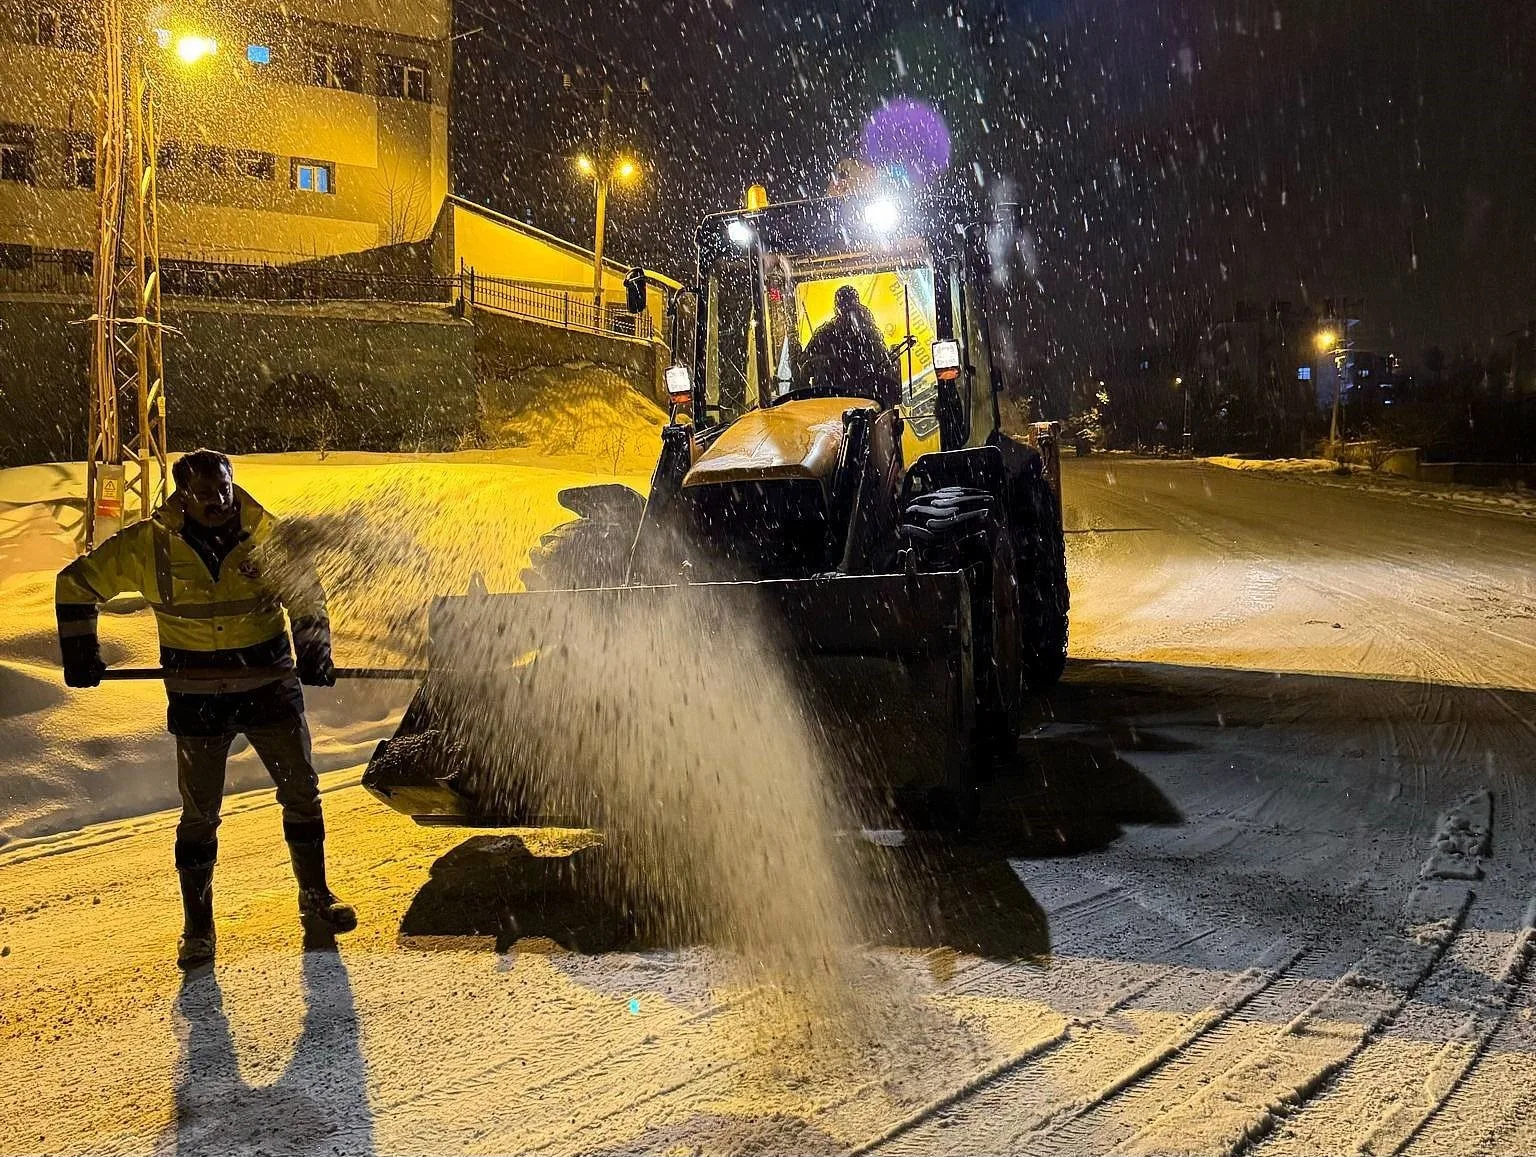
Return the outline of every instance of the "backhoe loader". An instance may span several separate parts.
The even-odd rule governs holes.
[[[562,491],[561,503],[580,517],[545,536],[524,574],[524,592],[443,597],[429,611],[429,675],[393,739],[380,745],[362,782],[378,798],[421,823],[478,826],[585,823],[589,816],[549,815],[503,782],[488,791],[433,679],[493,635],[503,659],[536,669],[543,649],[559,646],[570,619],[646,615],[662,604],[684,607],[704,640],[727,638],[734,622],[763,620],[806,687],[806,708],[878,756],[858,760],[866,797],[889,805],[914,824],[952,826],[975,815],[978,782],[1015,741],[1026,696],[1057,681],[1066,656],[1068,600],[1055,424],[1003,430],[998,350],[1009,272],[997,266],[1023,229],[1018,207],[1004,206],[966,227],[916,200],[851,195],[774,204],[710,215],[698,229],[698,279],[669,304],[676,361],[665,374],[672,412],[647,496],[617,485]],[[845,306],[850,333],[878,329],[878,354],[808,357],[837,343],[812,340]],[[632,309],[644,300],[638,273],[631,286]],[[711,647],[701,644],[697,662],[710,663]]]

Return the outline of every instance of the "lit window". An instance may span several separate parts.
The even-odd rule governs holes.
[[[292,187],[302,191],[326,194],[334,193],[334,167],[328,163],[294,159],[292,167]]]
[[[247,48],[246,56],[249,63],[256,65],[268,65],[271,61],[271,50],[269,46],[257,44],[250,44]]]
[[[1312,381],[1312,368],[1309,366],[1300,366],[1297,370],[1297,378],[1301,381]]]
[[[68,149],[66,157],[66,173],[69,184],[76,188],[90,189],[95,187],[95,169],[96,165],[95,142],[91,137],[83,134],[71,134],[68,140]]]

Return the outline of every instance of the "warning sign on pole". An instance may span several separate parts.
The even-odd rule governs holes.
[[[98,545],[122,528],[125,475],[124,465],[107,463],[98,467],[96,474],[96,494],[94,500],[95,521],[94,526],[94,545]]]

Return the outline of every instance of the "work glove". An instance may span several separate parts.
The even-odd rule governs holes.
[[[74,688],[98,687],[107,668],[101,657],[98,642],[95,635],[60,639],[65,685]]]
[[[334,686],[336,679],[331,653],[329,624],[325,616],[306,616],[293,621],[293,638],[297,659],[298,674],[302,683],[311,686]]]
[[[336,679],[335,669],[328,644],[305,644],[298,644],[297,667],[300,680],[304,685],[330,687],[335,685]]]

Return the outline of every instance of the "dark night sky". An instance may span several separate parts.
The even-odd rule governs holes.
[[[1536,6],[1526,0],[838,0],[763,4],[720,0],[458,0],[458,41],[455,165],[458,192],[588,243],[592,200],[568,161],[594,132],[592,107],[561,90],[562,68],[606,69],[617,86],[647,76],[654,92],[618,102],[615,125],[649,167],[643,185],[614,199],[609,251],[683,277],[692,270],[691,231],[701,215],[737,203],[746,184],[762,179],[776,199],[823,193],[835,162],[857,152],[860,127],[872,108],[891,96],[919,96],[942,111],[956,143],[951,176],[978,198],[1020,199],[1037,231],[1043,308],[1034,344],[1041,356],[1076,366],[1098,361],[1110,346],[1160,341],[1172,327],[1239,299],[1363,297],[1362,343],[1417,361],[1427,345],[1478,345],[1536,316]]]

